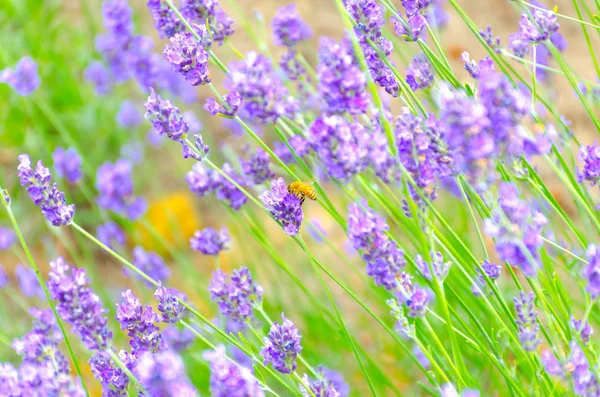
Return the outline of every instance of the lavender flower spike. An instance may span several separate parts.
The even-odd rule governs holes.
[[[195,39],[194,35],[189,32],[180,32],[169,38],[172,45],[166,45],[163,52],[167,61],[171,64],[174,71],[182,74],[189,83],[194,86],[207,84],[211,81],[208,66],[208,61],[209,57],[202,43]],[[201,31],[204,26],[201,27],[194,24],[193,28],[197,31]]]
[[[217,255],[222,251],[229,248],[229,243],[230,239],[226,227],[222,227],[220,232],[217,232],[214,228],[208,227],[200,231],[196,231],[190,241],[191,248],[196,251],[200,251],[203,255]]]
[[[282,373],[288,374],[293,372],[297,367],[296,359],[302,348],[300,342],[301,337],[298,330],[290,320],[285,317],[282,312],[283,322],[280,324],[276,322],[271,326],[268,336],[263,339],[263,347],[261,354],[264,359],[264,364],[272,363],[274,369]]]
[[[41,82],[37,70],[37,65],[31,57],[22,57],[13,69],[9,68],[0,71],[0,83],[6,83],[17,92],[20,96],[28,96],[34,92],[40,86]]]
[[[588,263],[584,268],[582,274],[587,280],[588,284],[585,291],[589,292],[593,299],[596,299],[600,294],[600,252],[597,246],[593,245],[590,245],[587,250],[587,255]]]
[[[136,246],[133,250],[133,258],[132,263],[139,269],[156,281],[164,281],[170,277],[170,269],[159,255],[153,252],[147,251],[142,246]],[[154,285],[147,280],[143,279],[148,286]],[[135,277],[140,278],[142,277],[134,272]],[[126,272],[128,275],[131,273],[128,269]]]
[[[190,397],[197,397],[198,393],[187,377],[183,362],[180,356],[172,351],[169,350],[155,354],[148,352],[142,353],[136,363],[135,371],[138,376],[140,382],[148,392],[148,396],[167,396]]]
[[[243,267],[234,270],[232,275],[228,276],[220,270],[215,271],[208,290],[211,294],[211,300],[217,302],[221,314],[230,318],[238,324],[243,325],[249,321],[252,315],[253,308],[259,306],[262,300],[263,291],[262,287],[254,282],[251,274],[248,268]]]
[[[234,117],[237,115],[238,109],[242,101],[242,98],[236,91],[232,90],[223,97],[225,104],[223,105],[217,103],[214,98],[211,97],[207,98],[204,108],[206,110],[213,116],[220,114],[224,116],[230,117]]]
[[[517,316],[516,322],[518,327],[519,335],[519,339],[525,351],[534,351],[541,342],[537,335],[540,327],[537,321],[537,314],[534,307],[534,293],[525,294],[522,290],[519,297],[515,297],[514,299]]]
[[[260,184],[274,177],[275,173],[270,168],[270,155],[259,147],[248,161],[241,160],[242,169],[243,173],[256,185]]]
[[[600,178],[600,145],[599,147],[596,141],[593,145],[587,146],[582,145],[579,152],[578,157],[579,160],[583,165],[582,169],[577,168],[577,179],[579,183],[586,181],[590,182],[590,186],[595,186]]]
[[[50,185],[52,177],[48,168],[45,168],[40,160],[37,164],[35,171],[31,168],[31,162],[28,154],[21,154],[19,157],[18,175],[20,179],[21,186],[26,186],[30,197],[34,204],[40,207],[45,217],[54,226],[66,225],[70,224],[73,219],[75,208],[73,204],[67,205],[64,197],[64,193],[58,190],[56,183]]]
[[[65,150],[61,147],[57,147],[53,154],[54,167],[57,175],[61,177],[65,177],[69,183],[76,183],[82,176],[81,168],[82,158],[73,147]]]
[[[303,219],[302,204],[300,199],[293,194],[289,193],[283,178],[280,178],[271,180],[272,190],[263,192],[259,197],[269,212],[274,216],[276,220],[282,223],[284,232],[291,236],[295,236],[299,231]]]
[[[159,303],[157,307],[162,316],[162,321],[166,323],[175,323],[181,320],[185,311],[185,307],[181,304],[180,300],[184,297],[182,293],[170,288],[166,289],[159,284],[159,286],[154,295]]]
[[[273,30],[273,38],[275,45],[282,46],[293,47],[299,42],[307,39],[312,36],[312,30],[301,18],[297,13],[295,4],[289,4],[289,5],[279,8],[271,23],[271,26]]]
[[[210,376],[210,392],[213,397],[264,397],[264,393],[260,386],[249,369],[234,362],[227,358],[224,345],[218,345],[214,351],[206,351],[203,356],[210,364],[211,375]]]

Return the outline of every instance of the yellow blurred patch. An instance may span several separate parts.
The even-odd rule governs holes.
[[[176,192],[151,203],[143,221],[136,223],[136,235],[139,239],[138,243],[146,249],[152,250],[160,254],[166,251],[157,236],[166,243],[175,246],[187,245],[194,233],[200,226],[200,221],[197,212],[189,195],[187,192]]]

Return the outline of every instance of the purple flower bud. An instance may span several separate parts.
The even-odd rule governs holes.
[[[287,186],[282,178],[271,180],[272,191],[266,190],[259,196],[265,207],[274,217],[278,221],[282,223],[284,232],[291,236],[295,236],[299,231],[303,219],[302,202],[300,198],[293,194],[288,192]]]
[[[270,155],[260,148],[257,148],[255,152],[252,156],[249,161],[241,160],[241,163],[243,174],[249,178],[253,183],[258,185],[267,180],[271,179],[276,176],[270,168]]]
[[[57,175],[66,178],[69,183],[76,183],[82,176],[81,168],[82,159],[74,148],[70,148],[65,151],[62,147],[57,147],[53,154],[54,167]]]
[[[580,338],[583,343],[587,345],[590,340],[591,336],[593,333],[593,329],[587,320],[584,325],[582,320],[578,320],[572,315],[569,323],[570,323],[571,327]]]
[[[83,268],[71,268],[60,256],[54,261],[49,262],[51,269],[47,283],[51,298],[57,301],[56,309],[61,319],[72,326],[72,332],[77,334],[88,349],[95,350],[103,350],[110,346],[112,339],[112,333],[107,326],[107,310],[103,308],[100,298],[88,287],[89,281]]]
[[[305,384],[300,384],[299,387],[303,397],[309,397],[313,396],[320,397],[341,397],[341,394],[335,389],[335,385],[328,381],[319,379],[312,382],[310,380],[306,373],[303,377],[303,383]],[[306,389],[305,385],[308,385],[310,392]]]
[[[404,41],[413,42],[419,40],[421,34],[426,25],[427,21],[421,14],[416,14],[408,18],[407,25],[395,17],[392,17],[391,20],[394,26],[394,31],[396,34],[404,39]]]
[[[597,396],[600,389],[600,385],[596,376],[596,371],[590,365],[584,353],[579,345],[575,342],[571,342],[570,346],[571,348],[571,355],[569,359],[569,366],[573,368],[571,374],[575,393],[579,396]]]
[[[297,13],[295,4],[291,4],[281,7],[277,10],[276,14],[271,22],[271,26],[273,30],[273,38],[275,45],[291,47],[295,46],[299,42],[309,39],[312,35],[312,30],[301,18]]]
[[[578,157],[579,162],[582,163],[582,168],[577,167],[577,178],[578,182],[588,181],[591,186],[595,186],[600,178],[600,148],[595,141],[593,145],[587,146],[582,145],[579,152]]]
[[[412,317],[423,317],[427,309],[430,299],[428,294],[426,290],[421,288],[415,287],[413,293],[409,299],[405,303],[409,311],[408,315]]]
[[[29,96],[40,86],[41,82],[37,70],[37,65],[31,57],[22,57],[19,61],[13,68],[8,68],[0,71],[0,83],[6,83],[20,95],[23,96]]]
[[[102,62],[94,61],[88,65],[84,72],[84,76],[87,81],[91,82],[94,86],[95,93],[100,96],[108,94],[111,90],[112,86],[111,78],[108,70]]]
[[[331,369],[319,365],[318,370],[322,375],[335,389],[340,395],[340,397],[348,397],[350,393],[350,387],[346,382],[342,374]]]
[[[9,249],[16,240],[16,236],[12,230],[8,229],[9,228],[0,227],[0,250],[5,250]]]
[[[218,345],[214,351],[206,351],[203,356],[210,364],[211,375],[210,376],[210,392],[213,397],[264,397],[264,393],[260,386],[252,374],[251,370],[243,366],[239,365],[227,358],[224,345]]]
[[[58,188],[56,184],[50,185],[51,179],[51,175],[49,170],[43,166],[42,161],[38,161],[35,171],[31,168],[31,162],[28,154],[22,154],[18,156],[20,163],[18,167],[18,175],[20,179],[21,186],[26,186],[30,197],[34,204],[40,207],[45,217],[54,226],[66,225],[70,224],[73,218],[75,209],[74,204],[66,205],[66,201],[63,194]]]
[[[595,245],[590,245],[587,250],[587,256],[588,262],[583,269],[582,274],[588,282],[586,289],[587,293],[588,291],[594,300],[600,295],[600,253]]]
[[[166,45],[163,52],[167,61],[172,65],[174,71],[182,74],[189,83],[194,86],[206,84],[211,81],[208,66],[208,54],[205,50],[201,42],[197,41],[192,33],[188,32],[180,32],[169,38],[172,45]],[[198,26],[194,26],[194,29],[200,30]]]
[[[147,206],[146,202],[143,198],[133,195],[133,179],[131,174],[132,166],[130,162],[119,158],[114,164],[107,162],[98,168],[97,173],[96,187],[100,193],[97,199],[98,204],[102,207],[127,216],[131,219],[138,219],[146,210]]]
[[[213,173],[213,179],[215,195],[219,200],[228,202],[232,209],[237,210],[241,208],[248,200],[247,196],[230,181],[222,175],[218,173]],[[239,174],[238,175],[228,163],[224,163],[222,167],[222,171],[235,181],[238,185],[243,186],[245,181]]]
[[[225,100],[225,105],[218,104],[215,99],[211,97],[207,98],[204,108],[206,110],[212,115],[221,114],[230,117],[235,117],[242,100],[241,96],[237,92],[232,90],[222,98]]]
[[[565,371],[559,360],[555,356],[550,349],[545,349],[542,353],[541,360],[547,373],[551,375],[564,376]]]
[[[221,314],[232,319],[235,323],[244,325],[251,319],[253,307],[260,306],[262,299],[263,291],[262,287],[254,282],[249,269],[243,267],[234,270],[232,275],[228,276],[220,270],[213,272],[213,277],[210,283],[209,290],[211,294],[211,300],[217,302]]]
[[[161,0],[148,0],[147,5],[154,20],[154,25],[158,32],[160,38],[171,37],[177,33],[185,30],[185,27],[181,21],[171,8],[166,3]]]
[[[234,33],[232,26],[234,21],[227,15],[219,5],[219,0],[181,0],[179,8],[185,18],[190,22],[200,25],[204,25],[208,22],[209,28],[213,39],[219,46],[223,44],[226,39]]]
[[[538,332],[540,327],[537,321],[537,314],[534,307],[534,294],[532,293],[527,294],[521,291],[520,296],[514,298],[516,313],[518,318],[515,320],[517,324],[519,333],[519,339],[524,350],[533,352],[542,341],[538,338]]]
[[[217,255],[222,251],[229,248],[230,237],[229,236],[226,227],[222,227],[220,232],[217,232],[214,228],[208,227],[200,231],[196,231],[190,241],[191,248],[195,251],[199,251],[205,255]]]
[[[215,172],[211,169],[207,168],[201,163],[196,163],[192,168],[192,170],[187,173],[185,179],[189,186],[191,191],[198,196],[202,197],[207,195],[211,193],[216,189]]]
[[[500,276],[502,267],[499,265],[491,263],[486,259],[481,266],[483,270],[490,280],[496,280]],[[487,290],[487,285],[484,277],[480,272],[479,268],[476,268],[478,274],[479,274],[475,280],[475,282],[472,287],[473,294],[476,296],[480,296],[483,292]]]
[[[142,116],[136,105],[132,102],[128,100],[122,101],[122,103],[118,113],[117,112],[116,119],[117,123],[122,127],[129,129],[132,129],[136,127],[140,124],[142,120]]]
[[[163,287],[160,284],[154,295],[155,299],[159,302],[157,307],[162,316],[162,321],[166,323],[176,323],[181,320],[185,312],[185,308],[179,300],[184,298],[183,294],[171,288],[167,289]]]
[[[523,39],[533,43],[539,43],[548,40],[554,33],[558,31],[559,25],[556,14],[552,11],[548,10],[541,10],[536,8],[531,10],[534,20],[532,22],[526,13],[523,13],[519,22],[520,30]]]
[[[408,84],[413,91],[417,91],[419,89],[424,89],[430,87],[433,83],[433,75],[431,70],[431,66],[429,62],[426,57],[422,56],[416,56],[411,62],[408,67],[406,71],[407,73],[406,80]]]
[[[147,351],[140,355],[135,368],[135,372],[138,376],[140,382],[147,392],[149,396],[167,396],[190,397],[197,397],[198,394],[195,388],[190,382],[186,374],[184,364],[180,356],[168,350],[154,354]]]
[[[118,365],[114,363],[109,354],[105,351],[98,351],[93,355],[89,361],[90,368],[95,378],[99,380],[102,385],[104,393],[109,393],[108,395],[119,397],[127,396],[129,385],[129,377]]]
[[[138,246],[133,249],[133,257],[132,264],[156,281],[164,281],[169,278],[171,273],[169,268],[161,257],[156,253],[144,250],[141,246]],[[145,282],[149,287],[154,285],[141,276],[127,269],[125,273],[129,275],[133,274],[133,276]]]
[[[285,317],[282,312],[282,324],[275,322],[271,327],[268,336],[263,339],[263,346],[261,353],[264,359],[264,365],[272,363],[274,369],[281,373],[290,374],[297,368],[297,364],[296,359],[302,348],[300,342],[301,337],[298,330],[290,320]]]
[[[492,34],[492,28],[489,26],[487,26],[486,30],[481,30],[479,33],[480,35],[484,40],[496,53],[501,54],[502,52],[502,47],[500,38]]]
[[[196,335],[191,331],[187,328],[178,329],[174,324],[173,326],[168,326],[162,330],[162,337],[165,342],[170,349],[178,353],[180,353],[188,349],[197,339]]]
[[[436,277],[443,281],[447,275],[451,266],[451,262],[444,262],[442,254],[439,252],[431,251],[432,262],[431,265],[423,259],[422,255],[417,255],[415,259],[416,267],[420,270],[422,275],[426,278],[430,280],[432,279],[432,273],[431,275],[430,265]]]

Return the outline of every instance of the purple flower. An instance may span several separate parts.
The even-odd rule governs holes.
[[[131,219],[136,219],[143,215],[147,207],[147,203],[142,197],[134,196],[133,191],[132,164],[128,161],[123,159],[119,159],[114,163],[107,162],[98,168],[97,174],[96,187],[100,193],[97,199],[98,204],[102,207],[127,216]]]
[[[418,14],[425,14],[427,11],[431,3],[431,0],[402,0],[401,2],[406,12],[407,16],[412,16]]]
[[[526,13],[523,13],[519,22],[520,32],[523,39],[528,41],[531,43],[539,43],[548,40],[554,33],[558,31],[559,25],[556,14],[552,11],[548,10],[532,9],[531,12],[535,21],[531,21],[529,17]]]
[[[170,100],[164,100],[155,92],[153,88],[150,88],[150,95],[144,105],[146,109],[145,118],[151,122],[156,132],[160,135],[165,135],[173,141],[178,142],[182,145],[184,159],[185,158],[191,157],[199,161],[205,157],[208,152],[208,148],[204,144],[199,154],[195,152],[191,149],[186,141],[187,135],[189,128],[182,116],[179,109],[172,104]],[[200,136],[196,135],[197,141]]]
[[[303,383],[305,384],[300,384],[299,387],[301,392],[304,397],[309,397],[313,395],[317,397],[341,397],[341,395],[336,389],[334,384],[326,380],[321,380],[319,379],[312,382],[310,380],[306,373],[303,377]],[[308,385],[310,392],[306,390],[305,385]]]
[[[54,152],[52,157],[53,157],[54,166],[56,173],[59,177],[66,177],[67,181],[71,183],[76,183],[82,176],[81,169],[80,169],[82,161],[81,157],[74,148],[70,148],[65,151],[62,147],[57,147]]]
[[[198,162],[192,168],[192,170],[187,173],[185,179],[193,193],[200,197],[205,196],[213,192],[217,187],[215,179],[216,175],[214,170],[205,167],[202,163]]]
[[[360,69],[349,39],[345,38],[339,43],[330,38],[320,37],[318,50],[319,62],[317,66],[318,92],[325,102],[324,111],[329,114],[341,114],[345,113],[356,114],[366,113],[370,101],[366,89],[366,76]]]
[[[337,115],[317,118],[312,124],[307,132],[307,141],[323,162],[328,174],[334,178],[347,181],[353,176],[364,171],[369,164],[369,147],[370,137],[365,127],[361,123],[347,121],[344,117]]]
[[[486,30],[481,30],[479,33],[480,35],[485,41],[496,53],[501,54],[502,52],[502,47],[500,38],[492,34],[492,28],[489,26],[487,26]]]
[[[524,350],[529,351],[534,351],[541,342],[537,335],[540,327],[537,321],[537,314],[534,307],[534,294],[532,293],[527,294],[521,291],[520,296],[514,298],[515,306],[517,317],[516,321],[519,333],[519,339]]]
[[[180,32],[170,37],[171,45],[166,45],[163,52],[167,61],[171,64],[174,71],[182,74],[189,83],[194,86],[207,84],[211,81],[208,66],[208,61],[209,57],[202,43],[196,40],[193,34],[189,32]],[[206,27],[194,25],[193,28],[198,31]]]
[[[163,339],[169,348],[169,349],[178,353],[182,352],[188,349],[197,339],[196,335],[191,331],[187,328],[180,329],[173,325],[167,327],[163,329],[161,334]]]
[[[181,303],[179,299],[183,299],[184,297],[182,293],[170,288],[166,289],[159,284],[159,286],[154,295],[155,299],[159,302],[157,307],[162,316],[162,321],[166,323],[176,323],[181,320],[185,312],[185,308]]]
[[[543,228],[547,223],[547,219],[538,211],[530,208],[529,204],[521,198],[518,188],[513,183],[503,182],[499,186],[499,207],[492,211],[492,219],[486,219],[484,223],[486,233],[495,239],[496,250],[501,260],[507,262],[511,265],[520,267],[526,276],[531,277],[535,275],[540,265],[540,252],[543,242],[540,237]]]
[[[0,228],[0,250],[5,250],[9,249],[16,240],[16,236],[13,232],[13,231],[7,228],[1,227]]]
[[[154,25],[158,32],[160,38],[171,37],[177,33],[185,30],[185,27],[181,21],[170,7],[166,3],[161,0],[148,0],[147,5],[154,20]]]
[[[129,381],[128,375],[119,367],[113,361],[107,351],[98,351],[93,355],[89,361],[90,369],[96,379],[99,380],[103,388],[103,396],[124,397],[128,395]]]
[[[224,84],[228,89],[236,92],[242,97],[241,110],[253,121],[261,124],[274,123],[283,115],[293,118],[298,108],[296,101],[273,70],[271,60],[265,56],[254,52],[249,52],[244,59],[230,64],[227,78]]]
[[[431,268],[436,277],[443,281],[446,277],[448,273],[451,266],[451,262],[444,262],[442,254],[439,252],[431,251],[432,260],[431,264],[425,261],[421,255],[416,255],[415,262],[416,266],[424,277],[430,280],[432,279]]]
[[[119,225],[112,221],[107,222],[97,227],[96,234],[97,238],[104,244],[113,250],[115,243],[119,245],[124,245],[126,241],[126,237],[123,231],[119,226]]]
[[[19,287],[25,296],[29,297],[36,296],[42,298],[45,296],[42,288],[37,278],[35,271],[20,264],[18,264],[15,269],[15,274]]]
[[[210,392],[213,397],[263,397],[264,393],[260,386],[252,374],[251,370],[234,362],[226,356],[225,346],[219,344],[214,351],[206,351],[203,356],[210,364],[211,375],[210,376]]]
[[[0,71],[0,83],[6,83],[17,92],[20,96],[28,96],[34,92],[41,84],[37,69],[37,65],[31,57],[22,57],[13,68],[7,68]]]
[[[84,76],[87,81],[91,82],[94,86],[95,93],[100,96],[108,94],[111,90],[112,83],[110,75],[108,70],[105,65],[101,62],[97,61],[92,61],[87,67],[84,72]]]
[[[408,84],[413,91],[417,91],[419,89],[423,89],[427,88],[431,86],[433,82],[433,75],[431,70],[431,66],[429,62],[426,57],[422,56],[416,56],[411,62],[408,67],[406,71],[407,73],[406,80]]]
[[[132,264],[156,281],[164,281],[170,277],[170,270],[167,266],[162,258],[156,253],[144,250],[141,246],[136,246],[133,250],[133,257]],[[141,276],[129,270],[125,270],[126,274],[129,275],[133,274],[133,276],[145,282],[149,286],[154,285]]]
[[[49,262],[51,269],[47,283],[51,298],[57,301],[56,309],[61,319],[72,326],[72,332],[78,335],[86,347],[91,350],[103,350],[110,346],[112,339],[112,333],[107,326],[107,310],[103,308],[100,298],[88,287],[89,281],[83,268],[71,268],[60,256],[54,261]]]
[[[251,274],[248,268],[243,267],[234,270],[231,277],[219,270],[213,271],[213,277],[210,283],[209,290],[211,296],[211,300],[216,302],[222,315],[232,319],[235,323],[244,325],[251,319],[253,307],[260,306],[262,299],[263,291],[262,287],[254,282]]]
[[[496,280],[500,276],[502,267],[499,265],[491,263],[486,259],[481,266],[484,272],[491,281]],[[480,272],[479,268],[476,268],[478,275],[472,287],[473,294],[476,296],[480,296],[482,293],[488,289],[484,276]]]
[[[288,192],[287,186],[282,178],[271,180],[271,191],[266,190],[259,196],[265,207],[274,217],[278,221],[282,223],[284,232],[291,236],[295,236],[299,231],[303,219],[302,204],[300,198]]]
[[[33,307],[29,313],[36,318],[31,331],[27,332],[21,339],[15,339],[12,344],[13,349],[23,358],[18,371],[10,364],[0,364],[0,382],[2,394],[6,396],[59,396],[82,397],[86,395],[79,382],[74,381],[70,374],[69,367],[69,361],[59,349],[58,345],[62,337],[61,333],[56,325],[54,316],[50,309],[42,310]]]
[[[211,97],[207,98],[204,108],[206,110],[213,116],[220,114],[230,117],[236,117],[238,109],[242,101],[242,97],[235,91],[231,90],[230,92],[223,97],[225,104],[223,105],[217,103],[214,98]]]
[[[56,183],[50,185],[52,177],[48,168],[44,167],[41,160],[38,161],[35,171],[31,168],[31,162],[28,154],[22,154],[18,156],[20,163],[18,167],[18,174],[21,186],[26,186],[30,198],[34,203],[42,209],[42,212],[48,221],[54,226],[67,225],[71,223],[74,215],[75,207],[73,204],[67,205],[64,197],[64,193],[58,190]]]
[[[593,329],[587,320],[584,325],[582,320],[578,320],[573,316],[571,316],[570,323],[571,327],[580,338],[582,342],[586,345],[588,344],[593,333]]]
[[[127,330],[127,334],[131,338],[130,343],[132,350],[132,354],[137,357],[144,352],[149,352],[156,353],[166,349],[166,345],[162,339],[159,328],[154,324],[160,321],[159,316],[154,312],[150,306],[143,306],[138,299],[133,295],[132,291],[128,289],[121,294],[125,302],[117,304],[116,319],[120,324],[121,330]]]
[[[290,320],[285,317],[282,312],[283,323],[274,322],[269,332],[268,336],[263,339],[263,346],[261,353],[264,359],[264,365],[271,363],[276,371],[287,374],[292,373],[297,367],[296,359],[302,348],[300,342],[301,337],[298,330]]]
[[[213,179],[215,195],[219,200],[228,202],[232,209],[237,210],[241,208],[247,201],[247,196],[230,181],[222,175],[218,173],[213,173]],[[246,183],[244,180],[239,174],[238,175],[228,163],[224,163],[221,169],[226,174],[239,185],[242,186]]]
[[[217,255],[222,251],[229,248],[230,237],[229,236],[226,227],[222,227],[220,232],[218,232],[214,229],[210,227],[207,227],[200,231],[196,231],[190,241],[190,246],[195,251],[199,251],[205,255]]]
[[[319,366],[318,370],[322,375],[328,382],[328,383],[332,384],[335,389],[340,395],[340,397],[348,397],[350,393],[350,387],[346,382],[342,374],[331,369],[325,367]]]
[[[406,264],[404,253],[385,233],[389,228],[385,219],[369,207],[365,199],[358,203],[350,204],[348,208],[348,228],[347,233],[354,249],[362,251],[361,255],[367,263],[367,274],[375,279],[375,284],[391,291],[399,287],[398,281]]]
[[[579,345],[575,342],[571,342],[570,346],[571,348],[571,355],[569,359],[569,364],[572,368],[571,376],[573,383],[575,393],[579,396],[598,396],[600,392],[600,385],[598,381],[595,369],[590,367],[590,365],[584,353]]]
[[[277,10],[276,14],[271,22],[271,26],[273,30],[273,37],[274,43],[278,46],[294,47],[297,43],[312,37],[312,30],[301,18],[297,13],[295,4],[290,4],[286,6],[281,7]]]
[[[585,266],[582,272],[583,277],[588,280],[588,284],[585,291],[589,292],[593,299],[596,299],[600,294],[600,253],[595,245],[590,245],[587,250],[587,256],[588,262]]]
[[[582,145],[579,152],[578,157],[579,162],[582,163],[582,168],[577,167],[577,178],[578,182],[588,181],[591,186],[595,186],[600,178],[600,148],[595,141],[593,145],[587,146]]]
[[[179,8],[185,18],[190,22],[200,25],[204,25],[208,22],[209,28],[213,39],[219,46],[223,44],[226,39],[234,33],[232,26],[234,21],[227,15],[219,5],[219,0],[181,0]]]
[[[411,297],[404,302],[409,310],[408,315],[412,317],[423,317],[427,309],[430,299],[429,295],[427,291],[423,289],[418,287],[414,287]]]
[[[172,351],[168,350],[154,354],[146,351],[140,356],[135,367],[135,372],[138,377],[140,382],[147,392],[149,396],[167,396],[190,397],[197,397],[198,393],[187,377],[185,370],[184,364],[180,356]]]
[[[399,20],[395,17],[392,17],[391,20],[394,26],[394,31],[398,36],[402,37],[405,41],[409,42],[413,42],[419,40],[421,34],[426,25],[427,21],[422,15],[417,14],[408,18],[407,23]]]
[[[128,100],[122,102],[119,111],[116,116],[116,121],[121,127],[129,129],[133,129],[139,125],[142,120],[142,116],[137,107],[134,103]]]
[[[260,148],[257,148],[255,152],[248,161],[241,160],[241,163],[243,174],[251,180],[251,182],[258,185],[267,180],[271,179],[275,176],[274,172],[270,168],[270,155]]]
[[[541,355],[541,360],[547,373],[551,375],[563,376],[565,375],[565,371],[559,360],[554,355],[551,350],[545,349]]]

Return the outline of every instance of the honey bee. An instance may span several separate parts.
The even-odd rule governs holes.
[[[315,179],[307,181],[299,181],[293,182],[287,185],[288,192],[294,195],[299,198],[302,205],[307,197],[312,200],[317,200],[317,195],[315,189],[311,186]]]

